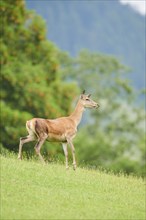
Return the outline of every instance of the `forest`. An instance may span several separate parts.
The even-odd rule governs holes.
[[[58,48],[53,42],[47,39],[47,28],[44,20],[35,12],[27,9],[24,0],[1,0],[0,14],[2,22],[0,32],[1,78],[0,76],[1,90],[0,96],[1,102],[1,120],[0,124],[1,138],[1,154],[6,154],[10,151],[18,154],[19,138],[27,135],[25,125],[26,121],[34,117],[47,118],[54,118],[68,115],[73,111],[78,98],[83,89],[92,94],[93,99],[98,101],[101,104],[99,110],[86,111],[74,142],[76,151],[78,166],[94,169],[103,169],[117,173],[122,172],[139,176],[145,176],[145,134],[144,127],[145,117],[144,102],[137,102],[138,96],[137,92],[125,76],[131,74],[128,67],[122,64],[117,57],[106,54],[94,52],[87,50],[82,50],[74,57]],[[51,162],[58,161],[64,164],[64,157],[61,145],[52,143],[45,143],[42,149],[42,153],[45,160]],[[29,143],[23,149],[23,156],[29,159],[34,156],[34,144]]]

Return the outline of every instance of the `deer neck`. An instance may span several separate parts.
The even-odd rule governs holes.
[[[75,122],[76,126],[78,126],[82,118],[83,113],[84,111],[84,107],[80,102],[79,100],[74,111],[70,116],[71,119]]]

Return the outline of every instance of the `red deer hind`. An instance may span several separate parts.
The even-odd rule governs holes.
[[[93,101],[90,97],[92,95],[85,95],[85,91],[81,94],[74,111],[70,116],[57,118],[58,119],[50,119],[34,118],[26,122],[26,128],[29,134],[25,137],[21,137],[20,139],[19,150],[18,159],[22,159],[22,148],[23,144],[29,142],[37,140],[35,147],[36,154],[39,156],[42,161],[44,161],[42,156],[40,152],[42,146],[45,141],[54,142],[58,142],[62,143],[66,161],[66,169],[68,169],[68,153],[67,144],[69,144],[71,148],[73,160],[73,166],[74,170],[76,169],[75,150],[73,143],[73,139],[76,135],[77,131],[77,128],[81,120],[83,112],[85,108],[98,108],[99,104]]]

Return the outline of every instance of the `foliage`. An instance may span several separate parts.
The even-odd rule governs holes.
[[[62,81],[59,59],[58,57],[60,53],[58,48],[46,39],[46,29],[44,21],[39,16],[32,12],[26,10],[25,5],[23,0],[16,0],[12,2],[11,0],[1,0],[1,16],[2,20],[1,39],[1,105],[2,113],[1,128],[2,144],[9,149],[18,150],[19,137],[26,135],[25,126],[25,121],[34,117],[53,118],[68,114],[71,110],[72,99],[75,97],[77,89],[76,85],[72,83],[66,83]]]
[[[127,73],[130,69],[123,65],[114,57],[103,54],[92,53],[86,50],[80,52],[77,57],[72,58],[58,49],[54,44],[46,39],[46,31],[45,22],[37,15],[34,12],[26,10],[25,5],[23,0],[13,0],[13,5],[11,0],[2,0],[0,11],[3,24],[1,28],[0,50],[1,56],[1,107],[2,111],[0,127],[1,131],[1,143],[2,149],[5,148],[18,151],[19,136],[26,136],[25,122],[33,117],[54,118],[69,114],[72,108],[72,104],[76,95],[80,88],[85,89],[94,94],[93,99],[98,100],[100,107],[98,111],[93,110],[83,118],[82,127],[75,141],[75,147],[77,151],[78,163],[97,168],[101,167],[114,170],[116,172],[123,171],[127,173],[134,173],[138,175],[144,175],[145,157],[145,151],[144,122],[145,112],[141,103],[135,103],[136,94],[130,83],[126,78]],[[43,149],[47,159],[49,153],[51,161],[53,157],[64,160],[62,149],[58,145],[50,144],[49,149],[46,143]],[[25,146],[24,150],[29,148]],[[85,125],[88,121],[88,126]]]
[[[75,141],[75,145],[77,146],[77,153],[79,156],[79,163],[82,164],[91,165],[97,167],[101,166],[107,169],[111,169],[118,173],[121,170],[127,173],[135,173],[138,175],[145,175],[145,156],[144,149],[145,137],[144,128],[145,112],[143,106],[135,101],[137,96],[135,91],[125,77],[129,69],[121,64],[115,57],[83,51],[73,60],[69,59],[64,66],[64,76],[67,80],[69,78],[77,81],[80,87],[86,89],[94,94],[93,98],[99,102],[100,108],[96,111],[92,110],[90,115],[85,114],[88,119],[84,119],[84,123],[88,122],[89,125],[85,127],[79,132],[78,137]],[[67,72],[71,74],[68,76]]]
[[[9,155],[8,157],[1,157],[1,219],[78,219],[102,219],[111,219],[115,220],[120,219],[141,219],[141,220],[145,219],[145,194],[144,192],[145,188],[143,180],[132,176],[126,177],[121,174],[118,176],[111,174],[106,174],[105,172],[95,171],[80,168],[75,172],[71,169],[66,172],[65,167],[58,164],[48,164],[44,166],[33,161],[21,161],[21,162]]]

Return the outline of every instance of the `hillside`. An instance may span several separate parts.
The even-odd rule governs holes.
[[[116,1],[31,1],[26,0],[27,8],[32,9],[37,11],[46,21],[48,31],[47,35],[49,39],[56,43],[61,49],[67,51],[72,55],[76,55],[81,49],[86,48],[90,50],[102,53],[111,54],[117,57],[120,61],[128,66],[132,68],[132,74],[130,75],[130,79],[134,85],[138,88],[144,87],[145,59],[144,61],[145,53],[145,17],[140,15],[133,11],[130,7],[121,5],[118,0]]]
[[[145,219],[145,188],[143,180],[132,177],[116,176],[112,174],[107,174],[102,172],[78,168],[76,172],[70,168],[67,172],[64,166],[57,164],[47,164],[43,166],[42,164],[32,161],[19,161],[13,157],[1,157],[1,158],[1,219],[34,219],[32,220],[39,219],[112,219],[140,220]]]

